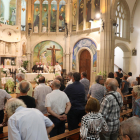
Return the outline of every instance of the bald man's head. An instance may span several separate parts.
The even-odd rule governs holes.
[[[29,90],[29,83],[25,81],[24,81],[20,83],[19,88],[20,92],[26,94]]]
[[[43,76],[39,77],[39,83],[45,83],[45,78],[46,77]]]
[[[116,91],[118,86],[118,83],[116,79],[112,78],[108,79],[106,81],[106,87],[108,91]]]
[[[52,84],[53,85],[53,89],[59,89],[61,85],[61,84],[59,80],[54,80]]]

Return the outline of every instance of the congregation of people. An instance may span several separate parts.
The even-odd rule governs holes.
[[[134,80],[130,71],[127,75],[123,75],[122,71],[120,67],[116,73],[110,72],[105,82],[104,76],[98,75],[95,78],[95,83],[91,85],[89,80],[87,78],[87,73],[85,72],[80,73],[76,72],[69,72],[67,76],[69,80],[66,85],[62,82],[63,80],[62,76],[57,76],[53,81],[50,86],[45,84],[45,77],[41,76],[39,79],[39,83],[34,90],[30,82],[25,80],[25,75],[21,73],[16,75],[17,82],[16,91],[17,98],[13,98],[4,90],[0,89],[0,133],[3,133],[3,127],[8,125],[8,140],[47,140],[52,137],[65,133],[65,123],[67,122],[69,131],[76,129],[80,127],[80,136],[82,140],[117,140],[117,138],[124,140],[140,140],[140,77],[136,77]],[[130,114],[130,118],[120,123],[120,114],[122,110],[127,108],[132,109],[132,114]],[[132,103],[124,106],[123,102],[128,99],[132,99]],[[37,65],[33,67],[33,71],[41,70],[43,69],[38,69],[38,63],[35,64]],[[4,106],[5,99],[9,100]],[[131,96],[125,96],[133,94]]]

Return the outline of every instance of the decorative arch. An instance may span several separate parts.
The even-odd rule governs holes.
[[[96,71],[97,63],[97,47],[95,43],[95,42],[88,38],[86,38],[79,40],[74,46],[73,51],[72,70],[75,70],[80,71],[78,70],[79,68],[79,56],[81,52],[85,49],[86,49],[90,52],[91,56],[92,63],[91,64],[91,68]]]
[[[131,51],[128,46],[124,43],[118,43],[116,44],[114,50],[116,47],[120,47],[121,48],[123,52],[131,52]]]
[[[129,40],[130,38],[130,10],[127,2],[125,1],[127,0],[113,0],[111,8],[111,19],[114,21],[116,21],[117,24],[116,18],[115,20],[116,17],[116,9],[119,2],[122,4],[126,13],[125,18],[124,25],[125,23],[124,27],[123,31],[124,29],[124,33],[122,33],[126,35],[123,35],[123,38],[125,38]],[[118,31],[119,30],[115,31],[118,32]],[[119,12],[118,14],[120,14]]]
[[[52,54],[51,50],[46,50],[49,48],[55,46],[56,49],[60,49],[60,51],[56,51],[56,62],[57,60],[62,67],[63,67],[63,48],[56,42],[49,40],[45,41],[43,41],[39,43],[34,47],[33,54],[33,64],[35,64],[35,62],[41,61],[41,62],[46,64],[47,62],[51,67],[52,63],[51,63],[52,61]]]

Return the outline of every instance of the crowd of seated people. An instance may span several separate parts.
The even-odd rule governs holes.
[[[110,72],[106,81],[102,75],[97,75],[95,78],[96,83],[95,83],[90,86],[90,83],[85,72],[80,73],[76,72],[68,74],[70,81],[66,86],[62,83],[62,76],[57,76],[54,80],[50,86],[45,85],[45,77],[41,76],[39,79],[39,85],[35,87],[34,94],[30,83],[24,80],[24,74],[16,75],[19,82],[16,90],[17,94],[17,99],[13,98],[7,93],[4,90],[0,89],[0,126],[8,125],[8,139],[11,140],[30,140],[34,139],[39,140],[45,140],[50,139],[47,137],[53,137],[60,134],[65,133],[65,123],[67,120],[69,132],[70,131],[80,127],[80,135],[82,140],[115,140],[119,137],[124,140],[140,140],[140,131],[136,131],[137,136],[133,135],[136,133],[130,132],[134,129],[129,130],[125,126],[129,126],[128,122],[132,123],[133,128],[137,123],[137,127],[140,127],[140,92],[139,77],[134,80],[130,71],[127,75],[123,75],[120,68],[117,73]],[[123,106],[124,96],[128,95],[133,94],[128,99],[133,97],[132,102],[128,107],[133,109],[133,117],[124,122],[120,123],[120,113]],[[4,108],[4,100],[5,98],[9,99]],[[0,127],[0,133],[3,133],[3,129],[4,128]]]

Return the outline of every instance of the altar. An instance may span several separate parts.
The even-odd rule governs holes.
[[[34,80],[34,78],[36,78],[38,74],[38,73],[27,73],[25,75],[25,80],[30,81],[28,82],[33,82]],[[55,74],[53,73],[39,73],[40,74],[45,77],[46,80],[54,80],[55,78]]]

